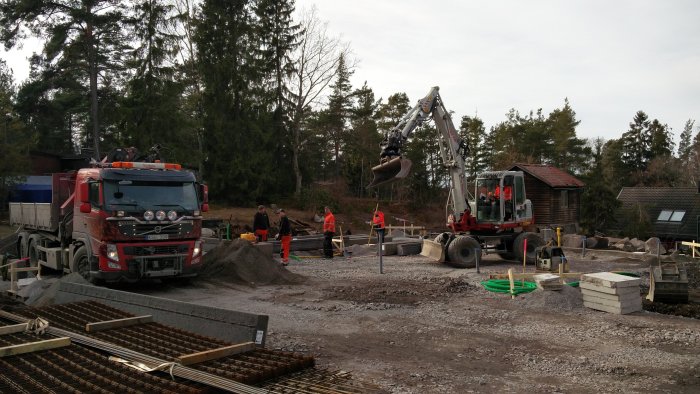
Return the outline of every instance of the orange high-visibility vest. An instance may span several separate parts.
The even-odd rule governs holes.
[[[335,232],[335,220],[334,215],[330,212],[325,215],[324,220],[323,228],[323,232]]]
[[[373,222],[376,227],[380,229],[386,228],[385,227],[385,223],[384,216],[383,212],[379,211],[376,211],[374,215]]]

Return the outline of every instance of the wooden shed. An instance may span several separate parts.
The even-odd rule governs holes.
[[[535,224],[538,228],[549,227],[560,227],[567,232],[577,232],[579,228],[581,195],[585,184],[575,177],[562,170],[552,166],[535,164],[515,164],[508,170],[517,171],[523,171],[527,198],[532,202]]]

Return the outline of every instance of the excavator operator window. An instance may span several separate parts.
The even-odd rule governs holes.
[[[499,179],[478,179],[476,188],[477,196],[477,214],[476,212],[477,221],[498,221],[500,217],[500,207],[496,198],[496,190],[499,186]]]

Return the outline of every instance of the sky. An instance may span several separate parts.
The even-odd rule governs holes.
[[[514,108],[523,115],[542,107],[545,116],[563,105],[566,97],[581,122],[577,130],[579,138],[617,138],[628,129],[635,113],[640,110],[672,127],[676,140],[688,119],[697,119],[695,133],[700,132],[700,58],[700,0],[621,1],[579,0],[555,1],[518,0],[484,1],[460,0],[427,1],[405,0],[296,0],[298,13],[315,5],[319,19],[327,21],[329,31],[349,43],[359,64],[351,80],[354,87],[361,87],[365,80],[377,97],[385,98],[397,92],[405,92],[413,104],[437,85],[447,109],[455,112],[455,124],[464,115],[479,115],[488,128],[504,120],[509,109]]]
[[[488,1],[458,0],[425,1],[409,0],[296,0],[297,12],[316,6],[319,18],[328,22],[328,31],[349,43],[358,64],[351,81],[358,89],[366,81],[377,97],[385,99],[396,92],[406,92],[412,104],[437,85],[446,107],[455,113],[455,124],[464,115],[479,115],[488,128],[504,120],[509,109],[514,108],[522,114],[542,108],[545,115],[564,104],[567,97],[580,122],[578,136],[584,138],[617,138],[627,130],[636,111],[641,110],[671,127],[677,140],[688,118],[697,120],[695,132],[700,130],[700,0],[637,0],[633,1],[571,0],[500,0]],[[16,80],[23,81],[29,72],[26,58],[39,46],[35,41],[28,41],[23,49],[0,53],[14,71]]]

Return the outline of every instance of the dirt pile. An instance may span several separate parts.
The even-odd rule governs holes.
[[[198,277],[199,279],[246,285],[250,286],[280,284],[299,284],[305,281],[305,277],[288,271],[272,258],[255,247],[249,242],[239,238],[232,241],[225,241],[205,255],[203,265]]]
[[[580,289],[566,285],[559,291],[537,290],[531,293],[523,294],[515,298],[516,302],[524,307],[529,308],[544,309],[556,311],[569,311],[579,309],[583,307],[583,302]]]

